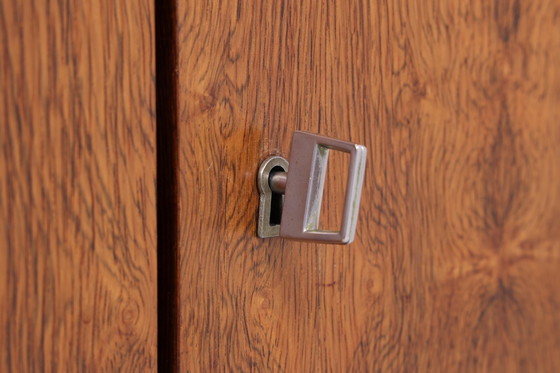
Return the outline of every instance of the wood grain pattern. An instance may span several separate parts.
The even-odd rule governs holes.
[[[73,1],[28,1],[7,0],[0,2],[0,85],[2,93],[0,103],[0,266],[0,372],[51,372],[107,371],[132,372],[155,370],[157,365],[156,207],[155,180],[156,173],[153,2]]]
[[[180,365],[182,371],[279,371],[292,372],[369,371],[554,372],[560,369],[560,124],[560,1],[353,1],[225,1],[179,0],[178,5],[180,252]],[[257,193],[255,179],[259,162],[270,153],[288,154],[291,136],[296,128],[367,145],[369,157],[356,242],[345,247],[256,238]]]

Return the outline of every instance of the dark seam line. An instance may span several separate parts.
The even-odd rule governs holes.
[[[155,0],[155,34],[156,68],[155,82],[156,90],[156,126],[157,148],[157,283],[158,344],[158,372],[178,372],[178,367],[178,245],[178,160],[177,103],[177,79],[176,68],[177,64],[176,35],[177,20],[175,0]]]

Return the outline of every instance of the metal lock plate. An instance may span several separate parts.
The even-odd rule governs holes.
[[[273,193],[269,183],[270,175],[272,170],[287,172],[289,167],[288,161],[284,158],[280,156],[273,156],[266,159],[260,166],[258,174],[258,187],[260,195],[258,229],[258,236],[262,238],[266,238],[279,236],[280,232],[280,215],[276,221],[274,214],[281,214],[281,211],[273,211],[273,209],[282,208],[284,196],[279,193]],[[281,201],[273,200],[278,199]]]

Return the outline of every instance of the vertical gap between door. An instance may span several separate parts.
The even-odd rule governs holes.
[[[176,0],[155,0],[155,5],[156,97],[157,166],[157,276],[158,286],[158,372],[177,372],[179,344],[178,333],[178,189],[178,160],[177,107],[177,80],[176,67],[177,63],[176,38]]]

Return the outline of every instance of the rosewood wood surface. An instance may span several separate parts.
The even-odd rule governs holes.
[[[554,372],[560,370],[560,61],[560,0],[447,1],[222,1],[178,0],[177,5],[179,177],[179,362],[181,371],[281,371],[290,372],[365,371],[476,372]],[[260,161],[270,154],[288,154],[292,132],[298,129],[367,145],[369,154],[356,241],[348,247],[256,238],[257,192],[255,176]]]
[[[0,6],[0,210],[0,372],[70,372],[103,371],[130,372],[155,371],[157,363],[156,212],[155,67],[153,1],[29,1],[3,0]]]

